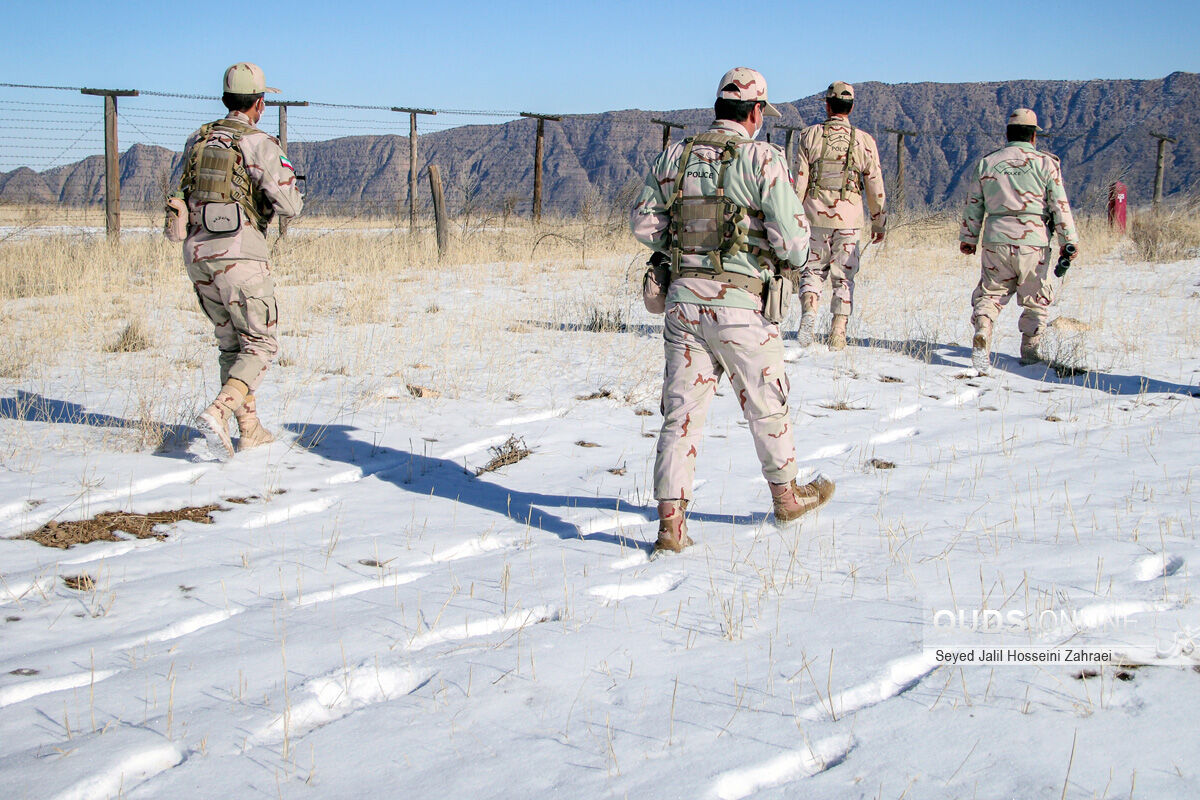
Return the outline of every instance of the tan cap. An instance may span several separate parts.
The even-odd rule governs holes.
[[[1037,131],[1044,130],[1038,126],[1038,122],[1036,114],[1033,110],[1026,108],[1018,108],[1011,113],[1008,119],[1008,125],[1014,125],[1031,126]]]
[[[718,99],[723,99],[749,101],[760,101],[764,103],[763,116],[781,117],[780,112],[772,105],[768,101],[766,80],[761,73],[754,69],[743,67],[738,67],[728,71],[718,84]]]
[[[851,84],[841,81],[833,81],[826,90],[825,99],[831,99],[854,100],[854,88]]]
[[[226,70],[224,77],[223,88],[224,92],[235,94],[245,94],[280,93],[279,89],[266,86],[264,73],[261,68],[250,62],[240,62],[233,65]]]

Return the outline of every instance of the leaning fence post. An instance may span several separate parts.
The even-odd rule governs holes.
[[[429,169],[429,178],[435,218],[436,236],[439,258],[443,258],[448,247],[448,226],[446,216],[442,183],[439,166],[430,164]]]

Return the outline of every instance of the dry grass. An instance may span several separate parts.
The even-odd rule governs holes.
[[[523,439],[514,435],[510,436],[503,444],[489,448],[492,458],[483,466],[477,469],[475,475],[480,475],[497,470],[504,466],[516,463],[531,455],[532,451],[527,447]]]
[[[115,339],[103,349],[107,353],[128,353],[137,352],[148,349],[151,345],[150,339],[143,331],[137,320],[127,323]]]
[[[166,534],[156,530],[157,526],[183,521],[188,521],[209,524],[214,522],[211,513],[220,509],[216,504],[199,507],[190,507],[146,514],[119,512],[104,512],[86,520],[63,522],[50,521],[38,529],[17,538],[31,540],[48,547],[67,549],[73,545],[101,541],[120,541],[119,533],[124,533],[140,539],[153,538],[164,539]]]
[[[1140,260],[1152,262],[1172,262],[1194,257],[1200,250],[1200,202],[1193,202],[1136,215],[1130,228],[1130,236],[1136,253]]]

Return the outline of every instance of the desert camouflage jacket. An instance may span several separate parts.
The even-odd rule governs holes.
[[[294,217],[300,213],[304,202],[298,188],[294,169],[284,154],[277,139],[262,131],[256,129],[240,137],[239,146],[243,156],[243,163],[254,189],[255,200],[259,207],[268,210],[268,219],[276,213],[286,217]],[[185,264],[214,259],[268,260],[269,250],[265,236],[244,213],[240,231],[226,234],[210,234],[201,223],[201,205],[188,199],[188,234],[183,244],[183,253]],[[184,153],[186,159],[199,140],[200,130],[188,138]],[[231,112],[225,117],[251,126],[249,117],[239,112]]]
[[[968,194],[961,222],[960,241],[969,244],[1002,244],[1044,247],[1050,244],[1045,218],[1048,209],[1054,216],[1053,232],[1057,234],[1060,244],[1077,243],[1077,235],[1058,160],[1054,155],[1040,152],[1027,142],[1009,142],[1006,146],[982,158],[968,184]]]
[[[751,238],[765,241],[779,262],[788,262],[794,270],[807,263],[810,234],[807,221],[794,189],[784,154],[778,146],[749,139],[740,124],[725,120],[715,120],[709,130],[740,135],[744,139],[724,176],[725,193],[735,204],[763,212],[763,220],[750,215],[740,224],[748,225]],[[668,203],[674,192],[685,143],[677,142],[668,147],[654,162],[631,213],[630,223],[634,238],[654,250],[668,252],[670,248]],[[705,279],[688,277],[673,281],[667,298],[668,302],[683,302],[757,309],[761,304],[758,297],[731,285]],[[714,196],[721,151],[718,147],[697,144],[693,148],[683,186],[685,195]],[[743,250],[724,259],[724,269],[765,279],[771,275],[757,256]],[[684,254],[681,268],[702,268],[707,260],[705,256]]]
[[[815,124],[804,129],[800,134],[795,185],[797,193],[802,199],[811,226],[815,228],[858,229],[864,227],[864,197],[869,211],[872,232],[883,232],[886,226],[885,191],[877,145],[872,136],[861,129],[854,128],[854,151],[851,163],[853,172],[846,198],[842,200],[840,189],[843,178],[847,152],[850,146],[851,125],[846,116],[833,116],[826,124]],[[822,165],[821,186],[809,187],[824,151],[826,162]],[[828,148],[824,142],[827,124],[829,131]]]

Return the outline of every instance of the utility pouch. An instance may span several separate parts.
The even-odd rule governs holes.
[[[788,308],[788,301],[793,290],[790,278],[781,274],[776,274],[769,277],[764,283],[762,302],[763,306],[762,315],[769,322],[777,325],[781,323],[786,316]]]
[[[238,232],[242,225],[240,205],[236,202],[220,203],[211,202],[202,206],[201,215],[203,227],[208,232],[214,234],[229,234]]]
[[[170,242],[181,242],[186,238],[188,217],[188,210],[185,202],[182,197],[173,196],[167,199],[165,210],[166,214],[164,228],[164,234]]]
[[[643,299],[646,310],[653,314],[665,314],[666,298],[670,282],[670,260],[664,254],[656,252],[650,256],[647,269],[643,276],[642,287]]]

